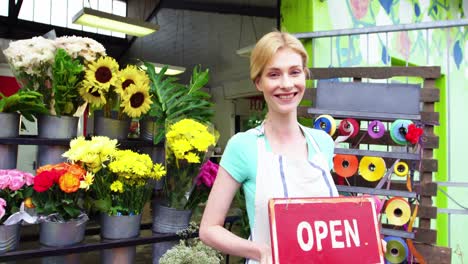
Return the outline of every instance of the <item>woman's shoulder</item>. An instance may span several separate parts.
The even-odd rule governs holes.
[[[244,132],[239,132],[237,133],[229,139],[230,144],[231,142],[237,144],[250,144],[253,142],[255,142],[258,136],[258,134],[256,128],[252,128],[254,129],[250,129]]]

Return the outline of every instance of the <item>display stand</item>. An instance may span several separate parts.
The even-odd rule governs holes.
[[[431,228],[431,220],[437,218],[437,208],[432,205],[432,197],[437,195],[437,184],[432,181],[432,174],[438,170],[438,161],[434,157],[434,149],[439,148],[439,138],[434,133],[434,126],[439,124],[439,113],[434,111],[434,104],[439,101],[440,90],[435,87],[435,80],[440,77],[440,67],[353,67],[351,68],[311,68],[311,79],[317,81],[317,89],[307,89],[304,98],[312,101],[312,107],[301,106],[298,110],[298,116],[314,120],[317,116],[327,114],[338,120],[351,117],[361,123],[370,122],[374,120],[390,123],[398,119],[410,120],[423,126],[424,133],[421,139],[420,149],[415,153],[408,151],[410,148],[396,144],[387,130],[382,138],[375,139],[366,135],[367,131],[360,130],[358,135],[346,141],[348,148],[335,147],[335,154],[348,154],[355,155],[359,158],[366,156],[382,157],[387,165],[387,170],[398,159],[410,164],[411,173],[419,174],[419,179],[412,174],[413,187],[410,192],[406,186],[406,181],[396,180],[393,176],[387,188],[376,188],[377,182],[367,182],[358,173],[347,179],[349,183],[337,186],[339,191],[352,194],[368,194],[391,197],[396,196],[404,197],[412,201],[418,201],[417,226],[410,232],[401,227],[384,224],[381,233],[385,235],[389,235],[413,240],[416,248],[425,259],[427,263],[451,263],[451,249],[435,246],[437,232]],[[420,85],[409,84],[408,80],[419,76]],[[368,146],[379,146],[387,150],[374,150]],[[415,203],[412,203],[411,212],[413,212]],[[337,181],[339,177],[335,174],[334,177]]]

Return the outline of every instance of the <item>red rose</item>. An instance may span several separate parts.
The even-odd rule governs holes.
[[[53,186],[54,182],[54,178],[52,177],[51,176],[49,171],[44,171],[40,173],[35,176],[34,179],[33,189],[38,192],[44,192],[46,191]]]

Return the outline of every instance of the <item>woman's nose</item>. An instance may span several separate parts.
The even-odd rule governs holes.
[[[286,75],[284,76],[283,77],[281,83],[281,88],[286,89],[292,89],[293,85],[293,83],[290,77]]]

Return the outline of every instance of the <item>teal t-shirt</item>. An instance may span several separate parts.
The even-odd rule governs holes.
[[[267,151],[272,151],[259,126],[248,131],[238,133],[231,138],[228,142],[220,162],[220,164],[235,180],[241,184],[245,194],[247,212],[251,229],[254,225],[255,213],[255,202],[256,180],[258,154],[257,143],[257,139],[260,137],[266,140]],[[333,163],[334,143],[332,138],[325,132],[321,130],[304,127],[304,133],[308,133],[316,142],[320,150],[329,161],[329,167],[333,168]],[[312,144],[306,136],[308,149],[308,159],[312,160],[316,152]]]

